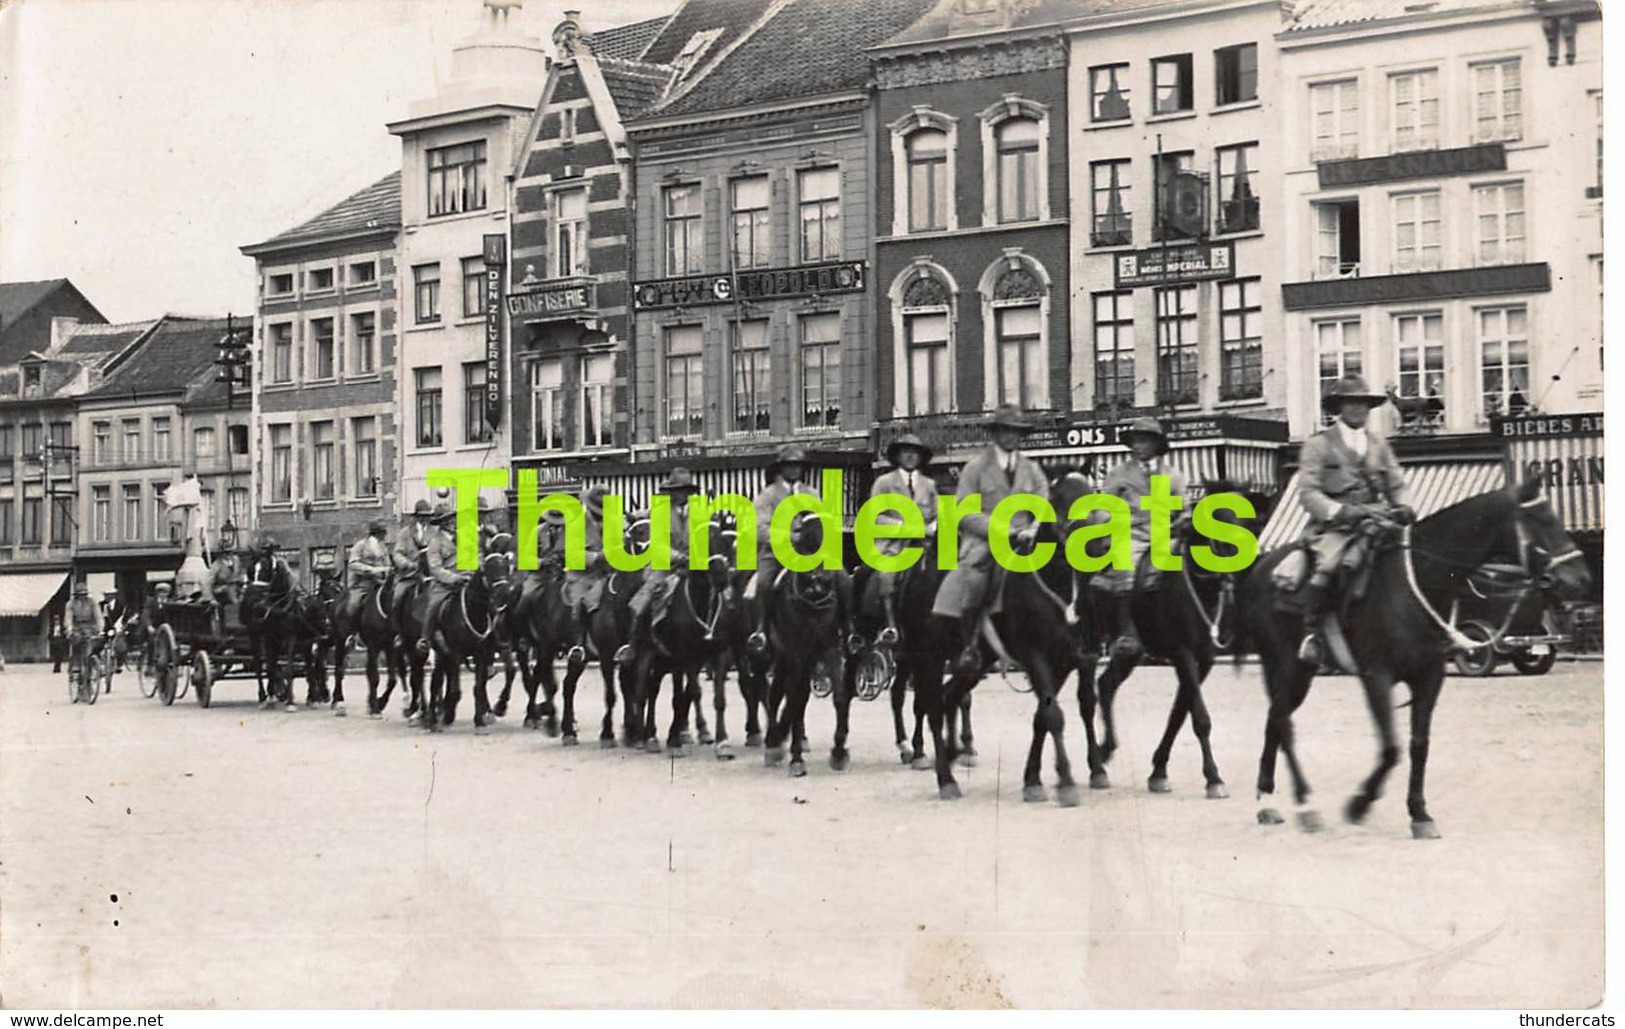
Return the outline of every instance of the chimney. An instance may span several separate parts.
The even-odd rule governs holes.
[[[79,325],[81,320],[77,317],[63,316],[56,316],[51,319],[50,332],[50,342],[47,353],[53,355]]]

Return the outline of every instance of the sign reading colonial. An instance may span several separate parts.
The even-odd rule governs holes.
[[[1498,142],[1460,148],[1407,152],[1378,157],[1329,161],[1316,165],[1321,189],[1345,187],[1422,178],[1434,178],[1491,171],[1503,171],[1507,168],[1504,145]]]
[[[1218,243],[1183,244],[1119,254],[1115,263],[1115,288],[1120,289],[1204,280],[1233,278],[1235,274],[1233,242]]]
[[[646,281],[634,286],[634,303],[637,310],[729,304],[739,301],[763,301],[863,291],[866,281],[866,262],[856,261],[808,265],[782,269],[742,271],[732,275],[706,275]]]
[[[588,280],[540,286],[507,296],[508,314],[513,317],[534,319],[573,314],[596,308],[596,281]]]
[[[485,345],[486,367],[486,419],[494,433],[500,427],[502,408],[502,310],[504,268],[506,261],[506,237],[500,234],[488,234],[483,237],[483,250],[485,269]]]

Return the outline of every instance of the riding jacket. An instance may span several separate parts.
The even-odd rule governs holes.
[[[442,532],[437,535],[428,548],[427,557],[430,577],[435,584],[448,589],[466,580],[470,574],[457,568],[457,546],[455,538],[452,534]]]
[[[391,555],[395,568],[404,576],[425,575],[424,562],[429,547],[437,531],[414,520],[401,527],[396,534]]]
[[[1334,527],[1342,505],[1349,503],[1367,504],[1384,503],[1397,505],[1406,503],[1406,486],[1403,472],[1388,442],[1370,430],[1365,431],[1368,442],[1363,459],[1349,446],[1335,425],[1310,437],[1303,446],[1300,459],[1298,500],[1310,517],[1304,539],[1313,540]]]
[[[1006,497],[1020,493],[1048,496],[1048,478],[1035,461],[1018,452],[1006,453],[992,443],[966,464],[960,475],[956,495],[960,500],[979,493],[982,513],[965,515],[960,521],[958,567],[950,571],[939,588],[933,609],[934,614],[962,619],[969,609],[980,603],[992,562],[988,539],[992,511]],[[1033,515],[1024,511],[1013,515],[1010,526],[1013,532],[1033,523]]]
[[[369,534],[356,542],[349,551],[346,568],[347,584],[352,589],[364,588],[387,577],[391,568],[391,557],[385,543]]]
[[[929,535],[935,532],[939,500],[939,490],[934,480],[925,471],[918,469],[911,472],[898,466],[877,478],[871,490],[871,498],[886,495],[897,495],[913,502],[919,510]],[[898,554],[909,541],[898,539],[881,539],[874,542],[877,553],[890,556]],[[875,520],[878,525],[902,524],[902,516],[888,510],[878,515]]]
[[[89,635],[98,635],[102,632],[104,624],[101,608],[96,602],[85,596],[76,596],[71,599],[68,610],[72,636],[79,637]]]

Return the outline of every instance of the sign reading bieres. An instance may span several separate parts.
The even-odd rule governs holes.
[[[486,416],[487,421],[494,433],[501,424],[502,399],[502,363],[503,281],[506,258],[506,241],[504,236],[499,234],[484,235],[485,293]]]
[[[866,262],[857,261],[808,265],[779,269],[742,271],[732,275],[704,275],[644,281],[634,287],[634,305],[637,310],[728,304],[740,301],[761,301],[863,291],[866,281]]]
[[[1115,258],[1115,287],[1120,289],[1204,280],[1233,278],[1235,274],[1233,242],[1173,245],[1121,254]]]

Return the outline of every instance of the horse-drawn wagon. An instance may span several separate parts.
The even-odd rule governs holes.
[[[222,678],[247,678],[257,676],[258,671],[247,631],[237,617],[238,605],[234,603],[223,604],[201,599],[168,601],[155,609],[147,671],[155,681],[157,695],[166,706],[185,695],[189,686],[195,691],[199,705],[205,708],[211,705],[213,685]]]

